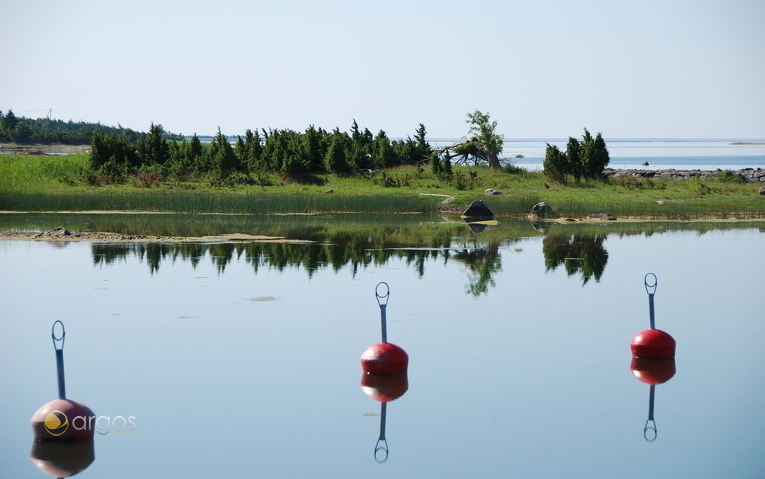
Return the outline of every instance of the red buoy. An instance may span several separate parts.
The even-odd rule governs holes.
[[[635,377],[642,382],[650,385],[654,385],[664,383],[671,379],[676,374],[676,365],[674,359],[655,359],[633,358],[630,367],[630,369]]]
[[[380,374],[407,374],[409,356],[402,348],[394,344],[385,342],[375,344],[366,349],[361,356],[361,360],[362,368],[365,373]]]
[[[44,405],[33,415],[31,422],[34,438],[38,440],[47,440],[52,441],[93,439],[96,418],[92,410],[81,402],[68,399],[56,399]]]
[[[52,326],[51,335],[56,356],[59,398],[47,403],[37,410],[31,420],[33,434],[36,440],[45,441],[63,441],[92,439],[94,434],[94,425],[96,418],[92,410],[81,402],[66,398],[63,355],[63,350],[65,335],[64,324],[58,319]],[[56,334],[57,325],[60,325],[60,333]]]
[[[399,398],[405,394],[408,389],[408,378],[406,374],[375,374],[363,373],[361,380],[361,388],[366,395],[375,400],[381,402],[388,402]]]
[[[673,337],[666,332],[655,329],[649,329],[641,332],[633,338],[630,344],[633,357],[640,358],[669,359],[675,357],[676,343]]]

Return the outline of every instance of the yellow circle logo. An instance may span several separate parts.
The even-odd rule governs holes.
[[[44,426],[47,432],[54,436],[59,436],[63,434],[67,431],[69,424],[67,416],[62,411],[54,410],[47,415],[44,421]]]

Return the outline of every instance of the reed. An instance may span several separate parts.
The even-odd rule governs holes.
[[[87,164],[88,154],[74,154],[63,156],[35,155],[0,155],[0,191],[4,192],[13,191],[39,192],[71,185],[82,172]]]
[[[765,218],[765,202],[758,192],[759,185],[712,180],[588,181],[563,185],[551,182],[541,173],[510,174],[485,168],[455,167],[454,174],[460,181],[442,181],[423,168],[411,166],[383,171],[374,176],[338,177],[334,175],[315,176],[310,184],[301,184],[276,177],[262,178],[258,186],[213,187],[206,178],[184,183],[156,182],[139,187],[134,184],[91,186],[79,181],[88,159],[87,154],[65,156],[0,155],[0,211],[113,211],[239,214],[273,214],[335,212],[381,213],[386,212],[437,212],[446,196],[456,198],[449,206],[451,211],[459,212],[476,199],[482,199],[497,216],[522,216],[528,214],[534,204],[544,201],[554,208],[558,216],[581,217],[596,213],[606,213],[619,217],[687,219],[710,217],[731,218]],[[499,190],[501,195],[487,196],[483,191],[488,188]]]

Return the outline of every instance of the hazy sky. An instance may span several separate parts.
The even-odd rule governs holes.
[[[353,119],[376,134],[382,128],[392,137],[412,135],[420,122],[425,124],[429,138],[465,136],[465,114],[476,109],[489,113],[507,139],[580,136],[584,126],[609,138],[765,138],[765,0],[576,1],[564,0],[485,1],[413,0],[368,3],[357,1],[219,1],[0,0],[0,109],[29,117],[45,116],[52,107],[54,118],[118,124],[145,132],[152,121],[175,133],[242,134],[248,128],[290,128],[303,131],[310,124],[347,131]]]

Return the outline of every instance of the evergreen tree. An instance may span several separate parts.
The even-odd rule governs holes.
[[[304,147],[308,171],[315,172],[320,172],[324,170],[324,166],[322,162],[325,153],[322,147],[322,136],[327,133],[320,129],[318,130],[311,124],[303,136],[304,142]]]
[[[236,155],[242,163],[248,164],[248,152],[246,148],[246,144],[244,140],[243,140],[241,136],[237,135],[237,141],[234,150]]]
[[[582,170],[580,156],[580,144],[578,140],[570,136],[569,138],[566,149],[567,164],[566,173],[573,175],[577,182],[582,178]]]
[[[139,141],[139,153],[141,157],[142,164],[147,165],[164,165],[170,157],[169,145],[163,136],[164,132],[162,125],[156,125],[151,122],[149,133]]]
[[[415,139],[417,151],[417,153],[420,159],[419,161],[424,161],[430,157],[431,157],[432,149],[430,145],[426,140],[426,130],[424,124],[420,123],[415,135]]]
[[[110,132],[96,132],[92,135],[91,146],[91,151],[89,157],[89,170],[94,174],[111,177],[116,180],[122,178],[130,169],[135,167],[138,163],[138,156],[134,145],[132,145],[124,138],[116,135]]]
[[[391,143],[384,130],[380,130],[377,135],[375,141],[373,155],[373,160],[375,168],[386,168],[393,165],[393,153]]]
[[[200,174],[209,171],[209,166],[206,159],[205,149],[195,132],[190,140],[188,156],[190,166],[195,173]]]
[[[225,136],[221,132],[220,128],[218,128],[218,133],[213,139],[210,146],[210,156],[214,175],[221,179],[225,179],[235,170],[237,161],[236,155],[231,145]]]
[[[372,165],[371,157],[372,149],[372,142],[367,135],[361,133],[354,118],[352,125],[351,132],[351,141],[348,150],[348,161],[350,168],[360,169],[359,168],[369,169]]]
[[[432,173],[437,177],[439,177],[441,173],[442,168],[440,159],[438,153],[433,152],[430,157],[430,164]]]
[[[346,153],[346,139],[344,134],[343,134],[336,128],[332,135],[332,139],[328,150],[325,157],[325,163],[327,171],[339,175],[344,175],[350,173],[350,166],[348,163]]]
[[[11,109],[9,109],[5,116],[2,118],[2,122],[0,123],[0,127],[2,131],[8,138],[12,140],[15,129],[19,121]]]
[[[447,181],[451,181],[453,174],[452,165],[448,155],[444,157],[441,163],[441,177]]]
[[[593,178],[603,178],[603,170],[606,168],[610,161],[610,157],[605,142],[602,137],[602,133],[598,132],[596,136],[594,143],[592,155],[593,153]]]
[[[593,170],[597,168],[595,165],[595,143],[594,139],[588,130],[584,128],[584,133],[583,138],[580,144],[580,164],[582,172],[582,176],[587,179],[593,178]]]
[[[547,144],[545,154],[545,158],[543,164],[544,173],[549,176],[551,180],[561,183],[565,183],[568,166],[568,161],[566,157],[566,153],[561,152],[557,146],[553,145]]]

